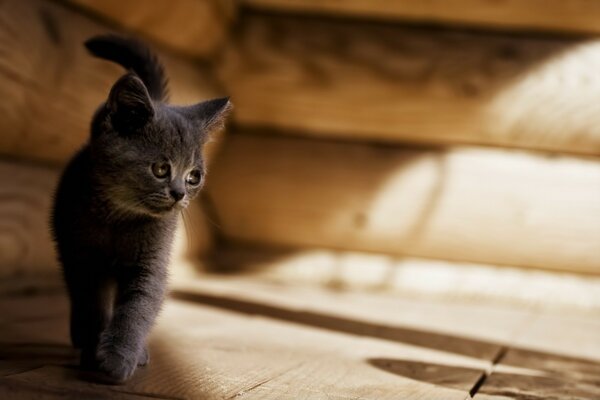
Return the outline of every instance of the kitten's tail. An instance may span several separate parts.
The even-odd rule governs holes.
[[[152,99],[161,101],[165,101],[168,97],[167,80],[164,69],[157,57],[146,45],[137,40],[112,34],[107,34],[92,37],[85,42],[85,46],[94,56],[115,62],[127,69],[136,73],[145,84]]]

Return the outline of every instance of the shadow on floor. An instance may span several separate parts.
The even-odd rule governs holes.
[[[581,399],[600,399],[600,379],[597,374],[594,378],[575,379],[571,371],[553,372],[545,372],[541,370],[532,370],[521,373],[509,373],[495,370],[490,376],[486,376],[481,370],[430,363],[392,359],[367,359],[369,364],[381,370],[407,378],[449,388],[467,390],[474,397],[477,393],[526,400],[552,400]],[[522,364],[521,368],[530,368]],[[502,366],[507,365],[501,362]]]
[[[376,358],[366,360],[370,365],[384,371],[415,380],[445,387],[469,392],[473,388],[474,384],[480,380],[484,373],[481,369],[469,368],[422,362],[410,360],[388,359]]]
[[[404,343],[422,347],[454,353],[480,359],[492,360],[503,345],[478,340],[402,327],[385,325],[307,311],[300,311],[249,301],[211,295],[203,293],[193,293],[176,291],[171,294],[174,299],[189,301],[251,315],[260,315],[275,319],[333,331],[362,336],[366,336],[391,341]]]

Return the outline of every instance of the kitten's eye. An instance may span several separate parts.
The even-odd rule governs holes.
[[[201,182],[202,178],[202,174],[200,170],[192,170],[186,177],[186,182],[190,185],[195,186],[199,184]]]
[[[158,162],[160,163],[154,163],[152,166],[152,171],[154,175],[158,178],[164,178],[169,174],[170,170],[170,166],[168,163],[162,162]]]

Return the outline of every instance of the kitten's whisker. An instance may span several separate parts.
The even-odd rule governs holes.
[[[184,224],[184,228],[186,235],[187,248],[187,252],[190,252],[192,249],[192,245],[191,241],[194,234],[192,225],[190,219],[191,221],[191,219],[185,208],[181,212],[182,219]]]
[[[209,222],[215,227],[219,230],[222,230],[222,227],[217,223],[213,220],[212,220],[208,214],[208,213],[205,212],[204,215],[207,221]]]

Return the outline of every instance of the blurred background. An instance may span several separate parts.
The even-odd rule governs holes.
[[[251,293],[246,283],[276,287],[282,298],[302,290],[346,296],[384,296],[391,301],[437,302],[441,316],[446,302],[460,302],[462,311],[446,325],[431,328],[505,343],[529,328],[511,326],[509,337],[498,334],[506,328],[486,311],[464,311],[483,303],[509,310],[529,310],[523,320],[543,320],[526,345],[586,359],[586,368],[554,359],[541,362],[567,398],[598,398],[599,394],[587,386],[597,382],[600,345],[600,0],[465,0],[395,1],[373,0],[63,0],[0,1],[0,293],[7,295],[60,287],[60,277],[47,226],[49,204],[62,165],[87,139],[90,118],[122,71],[115,65],[89,57],[81,43],[91,35],[110,31],[139,36],[157,49],[170,77],[172,103],[185,104],[229,94],[235,108],[227,127],[208,147],[209,175],[203,197],[190,208],[180,233],[173,264],[173,288],[187,292],[211,281],[224,292]],[[548,381],[522,383],[513,376],[514,393],[531,389],[529,398],[549,398]],[[472,325],[474,316],[495,326],[492,334]],[[365,318],[379,308],[361,297]],[[587,389],[575,389],[574,376],[585,380]],[[581,316],[579,323],[562,319],[574,313]],[[551,309],[548,322],[536,312]],[[392,306],[382,320],[395,319]],[[495,385],[505,396],[506,380]]]

